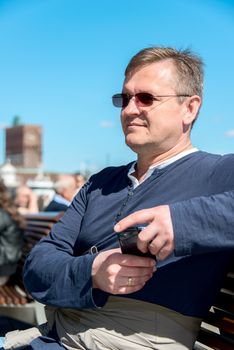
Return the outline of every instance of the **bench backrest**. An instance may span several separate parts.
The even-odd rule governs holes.
[[[202,325],[198,338],[199,343],[206,345],[213,349],[218,350],[234,350],[234,258],[233,260],[228,273],[221,289],[216,299],[214,304],[210,310]]]
[[[50,233],[52,227],[59,219],[64,213],[45,212],[41,212],[36,214],[28,214],[25,216],[27,225],[24,231],[25,242],[21,258],[19,262],[17,271],[16,276],[13,277],[16,282],[18,276],[19,287],[20,285],[23,289],[22,278],[22,271],[25,260],[28,254],[35,244],[42,238],[46,236]]]

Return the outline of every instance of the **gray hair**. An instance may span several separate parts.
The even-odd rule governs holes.
[[[142,50],[132,57],[126,68],[125,73],[126,79],[130,78],[136,71],[144,67],[153,63],[168,59],[172,61],[176,70],[176,74],[174,83],[174,87],[177,94],[199,95],[202,99],[203,91],[203,63],[202,59],[188,49],[184,50],[178,50],[173,48],[167,47],[150,47]]]

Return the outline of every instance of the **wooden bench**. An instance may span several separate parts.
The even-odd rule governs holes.
[[[25,320],[26,308],[31,307],[33,315],[29,317],[27,321],[35,324],[40,323],[40,319],[37,319],[37,305],[31,297],[25,290],[22,279],[22,271],[26,257],[34,245],[43,237],[49,234],[53,225],[54,225],[64,213],[42,212],[35,214],[31,214],[25,215],[26,221],[26,226],[24,232],[25,243],[24,243],[22,255],[18,263],[17,271],[4,286],[0,286],[0,316],[12,316],[13,318]]]
[[[195,349],[234,350],[234,264],[233,260],[230,270],[217,298],[209,313],[202,324],[194,350]],[[26,216],[26,220],[27,224],[24,233],[25,239],[25,243],[22,256],[19,262],[17,271],[7,284],[7,285],[0,287],[0,315],[9,315],[7,308],[15,307],[24,311],[23,315],[15,318],[25,320],[25,308],[35,303],[32,299],[31,296],[26,293],[22,280],[22,270],[25,259],[27,255],[32,248],[40,239],[48,234],[53,226],[64,213],[42,213]],[[35,323],[39,324],[41,320],[36,320]],[[3,312],[4,308],[7,312]]]

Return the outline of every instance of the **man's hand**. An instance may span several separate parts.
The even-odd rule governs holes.
[[[92,274],[93,288],[98,288],[112,294],[126,294],[135,292],[141,289],[152,276],[154,271],[156,270],[155,263],[153,259],[146,257],[140,257],[121,253],[119,249],[113,249],[99,253],[94,260],[92,268]]]
[[[120,232],[131,226],[148,223],[148,226],[141,231],[138,236],[137,246],[143,253],[149,251],[159,259],[162,260],[169,256],[173,252],[174,248],[174,235],[172,222],[170,212],[169,205],[162,205],[164,206],[159,206],[148,209],[144,209],[133,213],[123,219],[116,224],[114,228],[116,232]]]

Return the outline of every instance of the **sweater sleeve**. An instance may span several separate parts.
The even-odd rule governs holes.
[[[234,190],[206,197],[200,197],[181,202],[175,203],[170,205],[172,219],[175,237],[175,254],[178,256],[207,253],[223,250],[230,250],[234,248]]]
[[[227,155],[218,157],[216,161],[210,169],[207,178],[207,195],[175,203],[170,206],[175,236],[175,251],[176,255],[180,256],[225,250],[229,250],[234,248],[234,154]]]
[[[79,256],[74,256],[74,247],[78,237],[86,206],[86,188],[88,185],[81,189],[64,215],[58,223],[54,225],[49,236],[42,240],[33,248],[26,261],[24,269],[24,281],[26,288],[35,300],[48,305],[71,308],[89,308],[96,307],[93,298],[91,273],[92,265],[95,255],[89,253]],[[100,303],[102,302],[102,296],[98,298]]]

